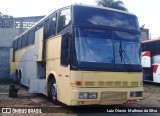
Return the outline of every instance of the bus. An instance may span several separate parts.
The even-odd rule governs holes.
[[[69,106],[84,105],[107,105],[131,103],[135,103],[143,98],[142,68],[140,62],[141,51],[140,46],[140,31],[137,18],[135,15],[125,12],[108,8],[90,6],[75,4],[60,9],[45,17],[34,26],[15,38],[13,44],[13,48],[11,54],[13,53],[11,65],[11,77],[21,84],[28,87],[30,93],[41,93],[49,97],[55,105],[58,101]]]
[[[142,41],[142,60],[143,76],[143,81],[146,82],[156,83],[160,83],[160,47],[159,49],[160,45],[160,38],[155,38],[157,39],[153,39]]]

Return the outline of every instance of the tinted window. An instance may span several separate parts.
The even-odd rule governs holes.
[[[27,32],[26,34],[22,36],[22,48],[26,47],[27,45]]]
[[[16,40],[14,40],[13,45],[14,46],[12,46],[14,50],[17,50],[18,45],[17,47],[17,45],[18,41]]]
[[[35,31],[36,31],[43,27],[43,22],[39,24],[35,27]]]
[[[49,19],[47,19],[44,24],[44,37],[45,39],[49,37]]]
[[[64,29],[70,24],[71,18],[70,13],[70,9],[63,9],[65,10],[60,10],[59,12],[58,25],[58,30],[57,31],[58,33]]]
[[[136,16],[123,13],[109,10],[96,8],[91,7],[79,6],[74,6],[73,11],[74,20],[74,24],[93,25],[107,26],[114,27],[129,29],[134,29],[139,31],[139,28],[138,21]]]
[[[70,54],[70,38],[69,33],[64,34],[66,35],[62,35],[62,39],[61,48],[61,65],[67,66],[69,64]]]
[[[128,63],[135,64],[140,64],[140,43],[139,38],[140,40],[140,35],[138,34],[134,34],[126,32],[122,32],[116,31],[114,33],[114,42],[115,58],[115,63],[118,64],[124,64]]]
[[[45,21],[44,26],[44,38],[46,39],[50,37],[50,36],[54,36],[56,33],[56,14],[54,14],[54,15],[50,17]]]
[[[35,33],[34,30],[32,30],[28,32],[28,40],[27,45],[31,45],[34,44]]]
[[[54,16],[50,18],[49,31],[49,35],[52,36],[50,35],[55,35],[56,33],[56,15],[54,15]]]
[[[113,63],[114,56],[113,53],[113,46],[112,35],[112,31],[108,30],[104,30],[88,28],[77,28],[75,29],[76,35],[75,39],[77,58],[79,62],[88,62],[105,63]]]
[[[18,40],[18,48],[16,49],[21,49],[21,43],[22,39],[21,36]]]

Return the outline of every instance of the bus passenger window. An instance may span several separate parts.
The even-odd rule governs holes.
[[[70,9],[63,9],[65,10],[61,10],[59,13],[58,25],[58,29],[57,32],[58,33],[64,29],[70,24],[71,18],[70,13]]]
[[[27,34],[26,34],[22,36],[22,48],[26,47],[27,45]]]
[[[67,34],[62,35],[61,48],[61,65],[64,66],[68,66],[70,58],[70,37],[69,33],[65,33]]]
[[[44,38],[47,39],[51,36],[54,36],[56,33],[56,14],[54,14],[54,15],[47,19],[44,24]]]
[[[12,46],[14,50],[17,50],[18,44],[17,46],[18,42],[17,40],[18,39],[14,40],[13,45],[14,46]]]
[[[46,40],[49,36],[49,19],[47,19],[44,24],[44,37]]]
[[[21,39],[23,38],[19,38],[18,41],[18,49],[21,49]]]
[[[29,31],[28,36],[28,40],[27,44],[28,46],[34,44],[35,33],[34,30],[30,30],[32,31]]]
[[[56,15],[50,18],[49,31],[49,35],[51,36],[56,34]]]

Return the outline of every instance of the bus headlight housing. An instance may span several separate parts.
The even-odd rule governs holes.
[[[97,93],[95,92],[80,92],[79,95],[79,99],[97,99]]]
[[[89,93],[88,95],[88,99],[97,99],[97,93],[93,92],[95,93]]]
[[[130,97],[142,97],[143,96],[143,92],[142,91],[138,91],[136,92],[135,90],[134,92],[130,92]]]
[[[80,92],[79,95],[79,99],[87,99],[88,97],[88,93],[86,92]]]

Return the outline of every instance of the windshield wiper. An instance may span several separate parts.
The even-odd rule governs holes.
[[[125,65],[127,61],[127,63],[130,69],[130,71],[133,71],[133,68],[128,56],[127,55],[125,51],[125,50],[122,49],[122,47],[121,40],[120,40],[119,53],[120,53],[121,63],[124,62]],[[125,63],[125,61],[126,61],[126,62]]]

